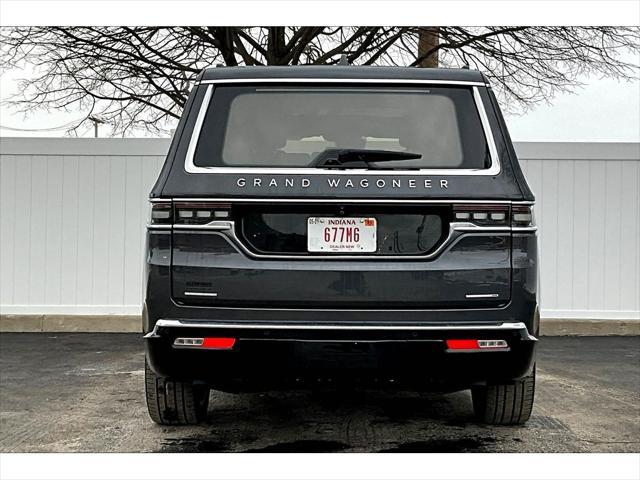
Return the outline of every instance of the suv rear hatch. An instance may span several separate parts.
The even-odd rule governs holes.
[[[458,308],[501,305],[509,300],[511,268],[511,241],[509,228],[504,226],[509,216],[508,206],[489,205],[473,206],[438,204],[402,205],[343,203],[286,204],[238,203],[176,202],[174,206],[177,222],[173,227],[172,284],[174,301],[187,305],[270,308],[340,308],[355,309],[380,308],[399,309]],[[375,219],[375,249],[367,252],[337,251],[309,251],[310,219],[339,219],[339,225],[361,219]],[[486,218],[484,226],[454,219],[457,214]],[[333,240],[334,230],[330,230],[328,245]],[[502,220],[490,221],[492,215]]]
[[[510,201],[478,204],[484,198],[507,198],[500,163],[482,99],[484,84],[393,84],[357,82],[341,84],[271,82],[263,85],[260,81],[201,85],[196,95],[199,104],[189,116],[190,137],[179,143],[185,164],[174,163],[164,193],[172,196],[172,295],[177,304],[245,308],[410,309],[463,308],[501,305],[509,301],[511,276]],[[468,206],[446,198],[478,199]],[[487,186],[496,196],[486,196]]]

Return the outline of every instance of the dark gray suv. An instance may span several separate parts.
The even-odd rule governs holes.
[[[537,290],[537,240],[532,211],[534,198],[522,174],[500,110],[486,77],[478,71],[344,66],[310,67],[251,67],[206,69],[200,74],[189,97],[162,170],[150,196],[144,324],[146,348],[146,395],[150,417],[159,424],[191,424],[206,418],[210,389],[230,392],[349,387],[452,391],[471,388],[474,410],[479,420],[494,424],[521,424],[529,418],[534,398],[536,337],[539,328]]]

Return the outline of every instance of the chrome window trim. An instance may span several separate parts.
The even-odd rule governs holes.
[[[196,122],[193,129],[189,143],[185,159],[185,170],[189,173],[213,173],[209,167],[199,167],[195,165],[194,160],[195,152],[204,120],[213,92],[213,88],[210,84],[207,88],[201,104],[196,118]]]
[[[186,172],[190,174],[206,174],[215,173],[238,174],[291,174],[348,175],[369,174],[410,175],[437,175],[460,176],[472,175],[493,176],[498,175],[501,170],[501,166],[491,127],[486,113],[486,109],[479,92],[478,86],[485,86],[480,82],[448,82],[428,80],[389,80],[383,79],[369,80],[347,79],[288,79],[238,79],[212,80],[200,82],[207,85],[205,94],[198,112],[187,150],[184,167]],[[210,103],[214,88],[217,83],[225,84],[242,83],[349,83],[374,84],[378,83],[409,84],[465,85],[471,86],[474,99],[491,157],[491,166],[486,169],[436,169],[394,170],[390,171],[361,169],[338,170],[302,167],[294,168],[286,168],[272,167],[268,168],[254,167],[202,167],[195,165],[194,160],[195,152],[206,114]]]

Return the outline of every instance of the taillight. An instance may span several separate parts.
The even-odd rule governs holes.
[[[174,343],[174,347],[183,348],[196,348],[218,350],[229,350],[234,347],[236,340],[235,338],[227,337],[180,337],[175,339]]]
[[[489,340],[479,339],[450,339],[446,340],[447,350],[450,351],[469,351],[492,350],[503,350],[508,349],[508,345],[506,341],[501,339],[493,339]]]
[[[457,204],[453,206],[453,216],[455,222],[469,222],[483,226],[498,226],[531,227],[535,224],[531,205],[512,205],[511,208],[507,205],[493,204]]]
[[[170,201],[153,201],[151,204],[150,221],[150,225],[172,225],[172,207]]]
[[[231,205],[224,203],[194,202],[177,202],[175,205],[175,223],[185,225],[204,225],[216,220],[231,220]]]
[[[478,350],[478,344],[477,340],[473,339],[454,339],[445,341],[449,350]]]
[[[509,224],[509,206],[496,204],[458,204],[453,206],[454,221],[459,222],[470,222],[481,225],[497,225],[505,226]]]
[[[526,227],[533,226],[534,222],[533,214],[532,210],[532,206],[528,205],[514,205],[512,208],[512,213],[511,217],[512,226],[522,227]]]

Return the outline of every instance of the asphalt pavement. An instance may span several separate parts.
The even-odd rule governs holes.
[[[153,424],[146,413],[143,382],[143,346],[140,334],[31,334],[1,333],[0,338],[0,452],[640,452],[640,337],[542,337],[538,352],[536,403],[531,420],[523,427],[491,427],[474,423],[469,391],[448,394],[423,394],[388,392],[355,392],[235,394],[212,393],[207,423],[192,427],[163,427]]]

